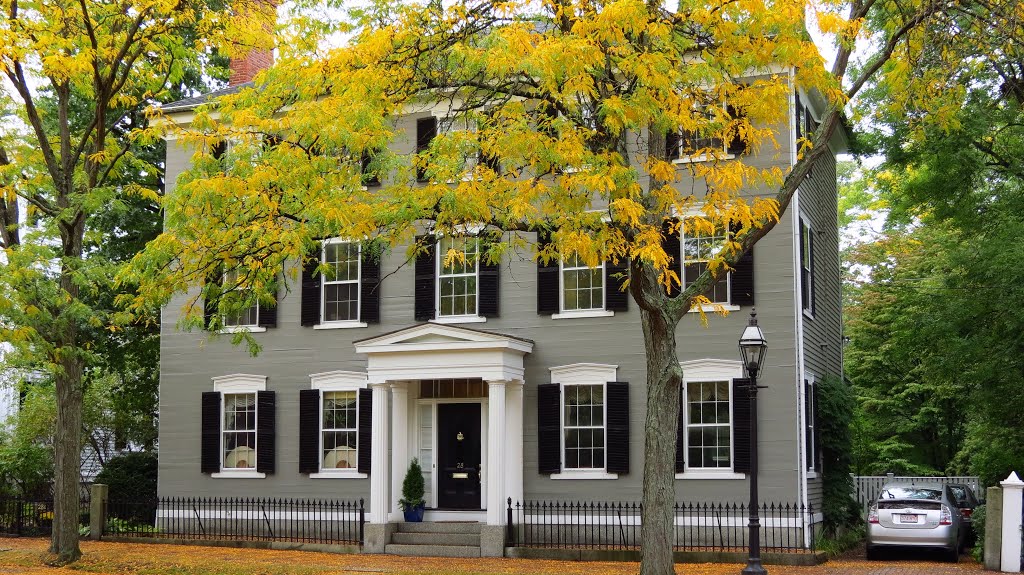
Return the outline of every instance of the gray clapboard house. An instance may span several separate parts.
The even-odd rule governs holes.
[[[175,323],[186,296],[175,298],[164,313],[161,343],[159,495],[367,499],[367,548],[383,549],[402,514],[398,505],[402,478],[412,458],[421,461],[426,481],[427,521],[477,521],[493,532],[505,524],[507,500],[640,501],[645,409],[645,362],[639,311],[620,288],[614,265],[591,270],[572,261],[539,266],[528,253],[491,266],[474,261],[472,241],[441,239],[437,249],[407,266],[401,247],[375,258],[355,242],[326,239],[319,257],[337,272],[326,278],[304,268],[301,283],[281,292],[275,309],[256,307],[226,323],[251,332],[264,349],[257,358],[223,338],[176,330]],[[762,500],[818,504],[821,496],[816,435],[815,382],[841,370],[841,311],[835,157],[846,145],[841,133],[829,145],[832,152],[819,161],[780,222],[733,272],[715,286],[709,297],[732,312],[703,326],[696,311],[682,322],[676,335],[684,373],[675,483],[678,501],[745,502],[749,469],[748,418],[733,380],[743,377],[736,342],[754,305],[769,344],[760,397],[760,485]],[[819,97],[794,89],[787,119],[777,130],[780,148],[746,160],[785,168],[796,161],[795,141],[825,109]],[[444,111],[426,111],[395,119],[401,134],[393,149],[409,155],[436,133]],[[692,277],[701,270],[700,250],[722,237],[665,238],[681,278]],[[170,140],[167,153],[168,194],[194,152]],[[171,120],[186,124],[202,97],[165,106]],[[468,252],[467,264],[446,266],[438,261],[451,242]],[[670,138],[669,149],[685,163],[684,138]]]

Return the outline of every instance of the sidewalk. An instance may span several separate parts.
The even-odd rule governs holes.
[[[416,558],[380,555],[342,555],[321,553],[190,546],[115,543],[82,541],[85,557],[71,569],[46,567],[40,563],[41,554],[47,550],[48,541],[43,539],[0,539],[0,574],[70,574],[82,572],[139,575],[169,575],[181,573],[192,575],[243,575],[398,574],[435,573],[449,575],[633,575],[639,571],[636,563],[573,562],[484,558],[478,559]],[[770,575],[946,575],[983,572],[982,567],[965,559],[959,565],[922,559],[872,562],[844,559],[813,567],[768,566]],[[737,575],[742,565],[697,564],[676,566],[676,573],[690,575]]]

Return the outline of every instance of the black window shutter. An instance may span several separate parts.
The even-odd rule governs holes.
[[[796,141],[795,145],[800,146],[799,141],[803,136],[803,118],[804,112],[798,91],[795,95],[795,113]]]
[[[538,258],[537,265],[537,313],[541,315],[551,315],[560,312],[560,290],[559,263],[556,258],[545,264]],[[549,242],[548,236],[542,232],[538,232],[538,251]]]
[[[314,326],[320,322],[321,312],[321,286],[322,276],[315,272],[321,261],[321,253],[318,249],[315,254],[309,254],[307,259],[303,263],[301,294],[301,307],[300,318],[302,326]]]
[[[364,243],[361,247],[360,253],[362,258],[360,284],[360,321],[367,323],[380,323],[380,254],[368,243]]]
[[[662,248],[669,257],[669,269],[675,272],[681,283],[683,276],[682,267],[681,238],[680,240],[681,230],[678,230],[674,233],[670,231],[678,220],[667,220],[663,223],[662,238]],[[681,292],[681,284],[673,284],[668,292],[668,297],[677,297]]]
[[[752,246],[740,259],[736,264],[731,274],[731,296],[733,305],[744,306],[753,306],[755,301],[754,294],[754,247]]]
[[[436,137],[438,125],[436,117],[418,118],[416,125],[416,152],[421,153],[429,149],[432,140]],[[427,180],[426,170],[421,167],[417,167],[417,180],[422,182]]]
[[[478,312],[481,317],[499,317],[500,308],[499,297],[500,273],[500,263],[489,264],[484,261],[482,256],[481,260],[478,264],[479,268],[478,300]]]
[[[299,397],[299,473],[315,473],[320,471],[320,403],[321,399],[320,390],[316,389],[300,390]]]
[[[435,319],[436,315],[435,299],[436,281],[436,245],[431,238],[419,235],[416,239],[417,244],[422,245],[426,240],[431,240],[430,244],[427,249],[417,255],[415,265],[414,306],[415,304],[414,316],[417,321],[427,321]]]
[[[676,443],[675,460],[675,469],[676,473],[683,473],[685,469],[686,452],[685,445],[685,427],[686,407],[685,388],[680,384],[680,394],[678,406]]]
[[[275,470],[275,431],[276,419],[275,415],[276,391],[258,391],[257,396],[257,472],[273,474]]]
[[[680,136],[677,130],[670,130],[665,135],[665,152],[667,160],[672,160],[679,159],[680,155]]]
[[[629,292],[623,289],[623,284],[628,280],[628,262],[624,260],[620,260],[617,264],[610,261],[605,262],[605,309],[609,311],[628,311]]]
[[[821,435],[819,425],[819,385],[811,385],[812,399],[812,420],[814,428],[813,440],[814,456],[813,468],[818,471],[822,470],[822,460],[820,439]]]
[[[812,454],[814,450],[814,444],[813,433],[814,435],[813,402],[812,387],[808,380],[803,380],[804,392],[804,409],[805,431],[805,467],[809,469],[814,467],[814,463]]]
[[[276,328],[278,325],[278,318],[277,293],[275,288],[275,300],[273,304],[258,303],[258,326],[266,328]]]
[[[372,390],[368,388],[359,389],[358,398],[358,435],[357,458],[357,470],[359,473],[370,474],[371,468],[372,438]]]
[[[743,139],[741,135],[737,132],[728,143],[727,149],[728,153],[737,156],[745,154],[749,151],[749,144]],[[735,119],[739,119],[743,117],[743,114],[736,108],[730,105],[727,108],[728,115]]]
[[[202,392],[201,415],[201,473],[215,473],[221,470],[221,455],[220,442],[221,396],[220,392]]]
[[[607,382],[605,399],[607,416],[606,425],[606,469],[608,473],[629,474],[629,393],[628,382]]]
[[[205,286],[210,286],[214,292],[211,298],[210,288],[204,297],[203,307],[204,309],[204,329],[211,329],[213,319],[217,315],[219,300],[217,296],[219,293],[223,274],[218,265],[218,267],[205,278]]]
[[[737,473],[751,473],[750,416],[750,380],[745,378],[738,378],[732,380],[733,404],[732,408],[733,424],[732,434],[734,459],[733,470]]]
[[[542,384],[537,386],[538,398],[537,402],[538,410],[538,472],[542,474],[557,473],[561,471],[561,428],[560,423],[561,401],[560,396],[561,390],[559,384]]]

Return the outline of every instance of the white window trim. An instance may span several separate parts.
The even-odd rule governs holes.
[[[618,474],[607,472],[607,394],[606,383],[612,381],[617,381],[617,365],[590,363],[578,363],[561,366],[550,367],[551,382],[560,385],[559,427],[559,444],[561,472],[549,475],[551,479],[560,480],[572,479],[593,480],[603,480],[618,479]],[[566,469],[565,464],[565,434],[564,430],[565,390],[565,385],[598,385],[602,385],[604,396],[605,463],[604,469]]]
[[[682,132],[677,130],[677,133],[680,137],[680,148],[676,151],[681,157],[672,160],[672,163],[677,165],[682,164],[697,163],[711,161],[714,159],[707,154],[699,154],[691,156],[682,157],[682,138],[681,140]],[[718,160],[730,160],[735,159],[735,155],[728,152],[729,144],[723,140],[722,150],[723,154]],[[718,103],[724,110],[728,105],[723,99]]]
[[[713,302],[710,304],[699,304],[691,307],[688,313],[694,313],[701,312],[706,313],[719,311],[719,309],[726,311],[740,311],[740,306],[732,305],[732,282],[731,271],[726,273],[727,297],[727,301],[723,302]],[[680,290],[685,290],[686,286],[685,278],[686,276],[686,266],[687,262],[686,257],[685,243],[686,239],[684,222],[680,227],[679,231],[680,249],[679,259],[681,271],[680,284]],[[681,217],[684,220],[689,217],[694,217],[700,214],[692,211]],[[725,241],[728,241],[728,230],[726,230]],[[693,260],[697,262],[705,261],[707,260]]]
[[[326,263],[326,250],[328,245],[346,243],[356,243],[357,251],[357,278],[355,282],[357,289],[357,315],[357,319],[329,321],[325,320],[326,308],[326,289],[328,284],[343,284],[354,283],[350,280],[343,281],[329,280],[325,276],[321,276],[320,287],[320,323],[313,326],[313,329],[341,329],[367,327],[367,324],[361,321],[362,292],[362,245],[350,239],[337,237],[328,239],[322,242],[320,253],[320,264]]]
[[[810,319],[814,319],[814,287],[813,246],[813,240],[814,230],[809,220],[803,213],[799,213],[798,220],[801,225],[797,230],[797,247],[799,256],[797,263],[800,274],[798,275],[800,304],[801,310],[804,316]],[[810,278],[810,285],[808,289],[808,305],[805,306],[802,298],[803,290],[803,260],[804,254],[801,248],[802,229],[805,225],[811,242],[810,251],[808,255],[810,261],[808,263],[809,267],[808,274]]]
[[[258,478],[265,478],[267,474],[251,469],[238,469],[224,468],[223,438],[224,434],[224,394],[258,393],[266,390],[267,376],[238,373],[211,378],[214,385],[214,391],[220,392],[219,425],[219,463],[222,470],[211,474],[211,478],[231,478],[236,479],[247,478],[251,479]],[[258,429],[259,411],[257,402],[255,425],[256,436],[256,443],[254,450],[258,449]]]
[[[250,324],[238,324],[228,325],[228,316],[224,315],[221,316],[222,326],[218,333],[232,334],[230,333],[257,333],[266,332],[267,328],[259,325],[260,308],[258,302],[254,304],[255,310],[255,322]],[[222,282],[227,280],[227,273],[225,273]]]
[[[614,311],[609,312],[607,309],[607,296],[606,273],[605,269],[606,263],[602,261],[600,265],[594,268],[586,267],[576,267],[568,268],[573,270],[588,269],[601,269],[600,273],[602,294],[602,306],[599,308],[593,308],[570,310],[565,310],[565,287],[564,278],[565,264],[564,259],[559,258],[559,305],[560,313],[552,315],[552,319],[560,319],[590,317],[609,317],[614,316]]]
[[[358,458],[359,428],[359,399],[358,395],[359,390],[368,387],[367,373],[338,370],[319,373],[309,375],[312,388],[320,391],[318,402],[318,462],[321,467],[320,471],[308,475],[312,479],[367,479],[368,474],[358,472],[358,467],[346,469],[322,469],[323,455],[323,392],[328,391],[355,391],[357,400],[356,415],[356,434],[357,456]]]
[[[688,456],[684,472],[675,474],[675,478],[681,480],[698,480],[702,479],[723,480],[738,480],[746,478],[746,474],[734,472],[733,468],[735,461],[734,457],[735,441],[733,413],[732,405],[733,399],[732,380],[743,377],[743,369],[740,361],[709,358],[679,362],[683,372],[683,385],[681,390],[684,406],[687,384],[691,382],[728,381],[729,389],[730,437],[730,468],[690,468]],[[688,434],[684,428],[683,438],[684,442],[684,452],[688,452]],[[684,419],[684,427],[688,425],[688,412]]]
[[[438,235],[435,245],[435,318],[430,322],[442,324],[481,323],[487,322],[487,318],[479,315],[479,308],[480,304],[479,297],[479,278],[480,266],[479,239],[475,237],[471,238],[476,242],[477,259],[474,272],[476,290],[475,295],[475,306],[477,313],[471,314],[441,316],[441,283],[444,257],[441,251],[441,243],[444,236]],[[467,277],[471,274],[448,274],[444,277]]]

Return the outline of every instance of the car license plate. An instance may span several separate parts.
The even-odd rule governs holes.
[[[900,523],[917,523],[918,516],[914,514],[900,514]]]

